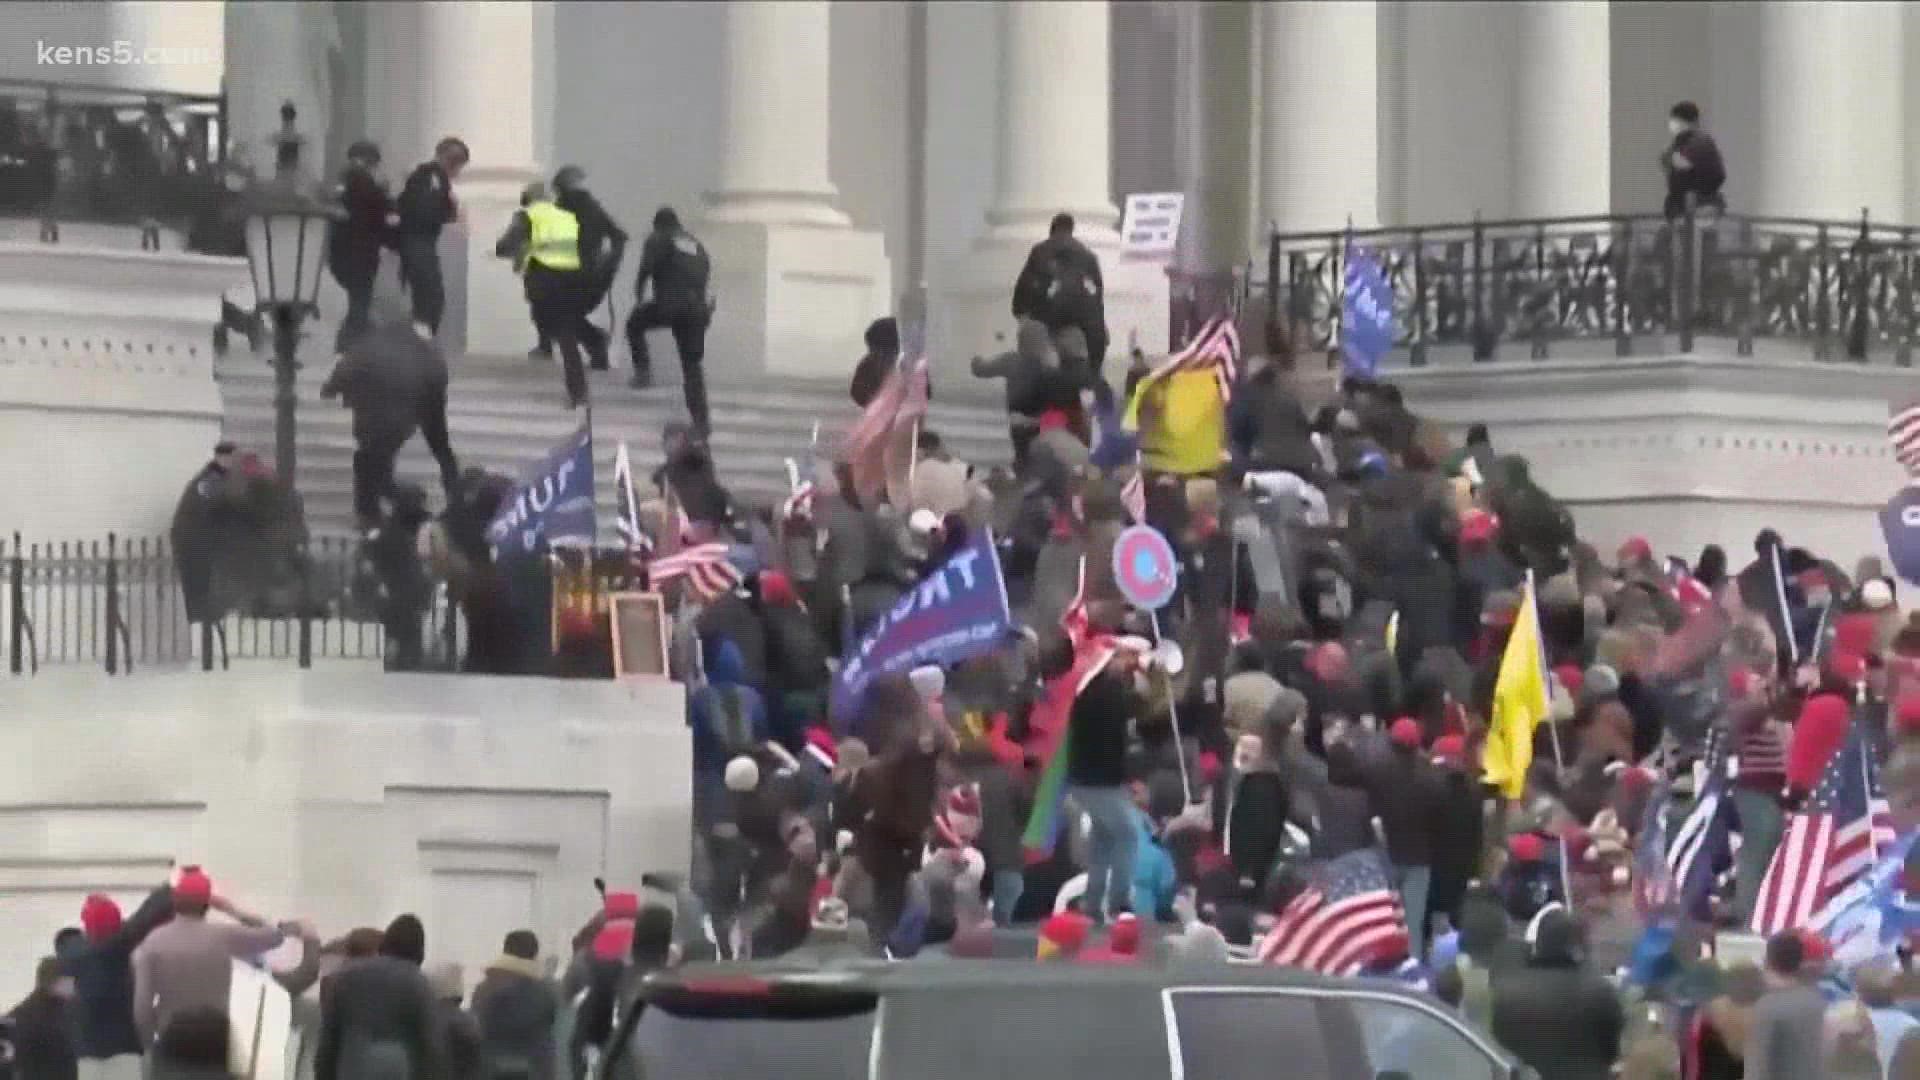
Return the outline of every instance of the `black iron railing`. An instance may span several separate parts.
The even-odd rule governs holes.
[[[39,218],[41,240],[58,243],[62,221],[141,226],[144,246],[157,247],[160,226],[190,231],[196,222],[218,211],[228,139],[224,96],[190,95],[0,79],[0,214]]]
[[[1619,357],[1650,349],[1692,351],[1701,336],[1732,340],[1739,355],[1751,355],[1757,341],[1773,340],[1803,348],[1813,360],[1886,358],[1901,366],[1910,365],[1920,312],[1915,276],[1920,237],[1912,227],[1873,223],[1864,212],[1856,222],[1833,222],[1703,213],[1669,221],[1657,216],[1605,216],[1272,236],[1268,256],[1266,302],[1269,321],[1284,328],[1299,352],[1322,351],[1337,357],[1348,248],[1359,248],[1379,260],[1393,287],[1397,345],[1412,366],[1428,363],[1434,350],[1454,347],[1486,362],[1522,349],[1533,359],[1546,359],[1571,342],[1607,343]]]
[[[0,540],[0,627],[8,673],[33,674],[46,665],[96,665],[113,675],[145,668],[197,664],[203,671],[224,668],[233,660],[293,660],[304,669],[317,660],[379,660],[386,656],[386,640],[369,569],[361,565],[357,544],[323,537],[295,556],[284,572],[264,577],[251,575],[244,589],[218,588],[210,618],[190,623],[180,567],[168,542],[151,539],[26,544],[16,535],[10,544]],[[456,610],[440,592],[421,617],[429,667],[448,668],[464,646],[464,630]]]

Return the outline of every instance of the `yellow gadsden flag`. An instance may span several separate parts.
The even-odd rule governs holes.
[[[1525,789],[1527,772],[1531,765],[1535,727],[1549,715],[1549,690],[1544,664],[1535,591],[1529,579],[1504,652],[1495,687],[1491,719],[1483,753],[1484,779],[1508,799],[1520,799]]]

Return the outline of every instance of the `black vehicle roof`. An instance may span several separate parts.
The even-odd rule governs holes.
[[[995,960],[946,959],[897,962],[863,960],[808,966],[773,961],[752,963],[695,965],[656,975],[647,982],[653,987],[696,990],[706,980],[761,979],[778,986],[833,988],[880,993],[952,989],[1054,989],[1105,986],[1136,987],[1155,993],[1165,989],[1204,988],[1288,989],[1350,993],[1358,991],[1425,1000],[1425,996],[1389,980],[1356,981],[1263,964],[1125,964],[1093,965]]]

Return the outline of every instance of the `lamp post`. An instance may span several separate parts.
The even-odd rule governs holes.
[[[273,178],[248,190],[246,223],[247,255],[260,315],[269,319],[273,341],[276,478],[286,491],[294,489],[297,460],[297,351],[302,321],[317,311],[317,298],[326,246],[326,224],[337,212],[317,195],[299,167],[302,138],[295,130],[295,109],[289,102],[281,108],[282,130],[276,137],[276,169]]]

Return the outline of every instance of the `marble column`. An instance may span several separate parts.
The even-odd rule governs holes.
[[[1250,193],[1248,183],[1251,143],[1251,34],[1254,8],[1248,4],[1199,4],[1181,8],[1180,104],[1178,140],[1181,183],[1187,198],[1177,263],[1185,270],[1222,272],[1244,264],[1252,252]]]
[[[1518,35],[1512,68],[1512,217],[1531,218],[1605,214],[1611,211],[1611,73],[1609,4],[1604,0],[1528,0],[1511,8]]]
[[[998,99],[999,150],[995,200],[987,215],[990,226],[999,236],[1033,240],[1043,236],[1051,217],[1062,211],[1075,215],[1080,231],[1102,239],[1115,228],[1119,216],[1111,198],[1110,23],[1107,0],[1019,0],[999,6],[1003,60]]]
[[[1757,80],[1761,117],[1759,145],[1749,154],[1722,147],[1729,157],[1729,204],[1760,214],[1856,221],[1863,207],[1876,219],[1893,223],[1905,216],[1906,150],[1902,86],[1891,79],[1904,69],[1906,55],[1902,4],[1874,2],[1838,4],[1783,0],[1758,6],[1757,50],[1751,65],[1765,76]]]
[[[230,142],[253,167],[270,174],[275,160],[273,139],[280,129],[279,109],[289,101],[296,106],[298,127],[307,140],[302,151],[302,165],[315,177],[331,171],[324,154],[330,125],[326,51],[338,38],[329,32],[333,15],[330,5],[233,3],[226,6],[227,75],[226,80]]]
[[[1122,353],[1131,339],[1152,352],[1166,348],[1168,287],[1164,263],[1122,260],[1116,226],[1120,216],[1111,196],[1111,27],[1108,0],[1015,0],[996,6],[1000,58],[996,184],[983,231],[967,254],[938,261],[930,273],[929,337],[934,363],[964,385],[968,357],[1002,351],[1014,334],[1009,309],[1013,282],[1031,246],[1045,238],[1052,216],[1064,211],[1076,217],[1076,236],[1094,250],[1104,266],[1109,357]]]
[[[891,270],[881,232],[855,226],[838,206],[830,166],[831,5],[825,0],[738,0],[727,5],[725,140],[718,187],[707,195],[704,222],[696,224],[714,262],[712,286],[718,306],[708,344],[710,378],[746,380],[767,371],[807,376],[843,377],[849,357],[858,357],[865,325],[890,311]],[[673,355],[663,332],[656,351]]]
[[[467,143],[472,159],[454,186],[462,220],[443,233],[441,256],[449,303],[440,338],[450,350],[493,355],[520,354],[531,342],[522,285],[507,262],[493,257],[493,244],[517,209],[521,188],[544,173],[537,157],[533,111],[536,94],[536,4],[530,0],[501,0],[480,4],[443,0],[417,3],[419,58],[417,91],[421,121],[411,156],[396,157],[391,167],[397,179],[417,161],[426,159],[439,139],[454,135]]]
[[[1280,2],[1260,5],[1261,81],[1261,214],[1282,232],[1339,231],[1350,219],[1356,229],[1376,226],[1379,216],[1379,5],[1373,0],[1325,0],[1321,2]]]

